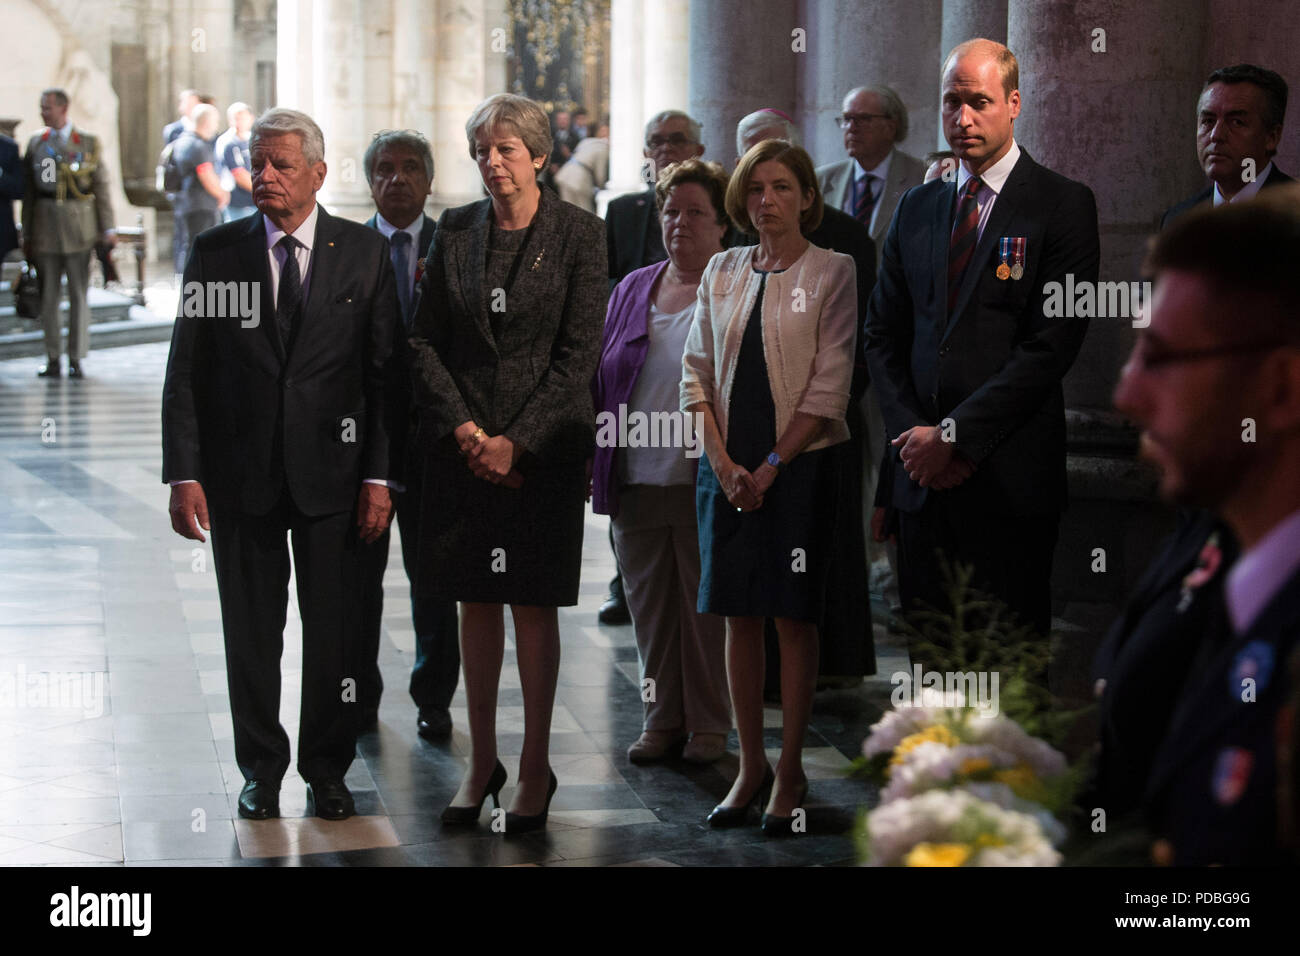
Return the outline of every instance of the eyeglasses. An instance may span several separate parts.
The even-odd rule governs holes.
[[[660,148],[666,145],[681,148],[679,147],[694,143],[687,134],[678,132],[668,136],[656,135],[649,137],[646,141],[647,148],[652,150]]]
[[[878,119],[889,119],[888,114],[852,113],[846,113],[835,117],[834,120],[839,127],[846,130],[855,124],[865,124]]]
[[[1256,354],[1283,347],[1286,343],[1276,342],[1234,343],[1198,349],[1172,350],[1163,350],[1152,353],[1146,351],[1146,339],[1140,339],[1130,360],[1145,370],[1154,370],[1165,366],[1232,356]]]

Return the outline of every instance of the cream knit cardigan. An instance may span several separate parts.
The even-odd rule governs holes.
[[[777,439],[787,429],[795,410],[828,419],[822,431],[803,450],[810,451],[847,441],[849,433],[845,418],[853,370],[857,315],[855,264],[851,257],[810,244],[802,255],[785,271],[768,275],[762,305],[762,335],[764,356],[775,407]],[[683,358],[680,405],[683,412],[702,402],[711,403],[723,443],[727,437],[734,377],[745,329],[763,280],[752,268],[757,245],[726,250],[713,256],[703,274]]]

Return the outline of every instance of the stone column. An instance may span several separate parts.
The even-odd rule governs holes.
[[[646,21],[657,18],[652,14],[647,16],[644,0],[611,0],[610,139],[609,184],[598,198],[598,207],[602,209],[611,197],[643,188],[641,173],[646,84],[645,58],[649,45],[646,35]]]
[[[1163,210],[1202,186],[1194,162],[1194,108],[1203,70],[1202,51],[1209,26],[1206,0],[1155,0],[1139,5],[1120,0],[1088,0],[1068,5],[1042,0],[1009,0],[1007,43],[1019,59],[1022,112],[1016,123],[1016,139],[1038,162],[1091,187],[1097,200],[1101,240],[1101,281],[1136,281],[1143,249]],[[1067,412],[1070,507],[1063,517],[1053,570],[1056,611],[1069,622],[1053,646],[1052,689],[1087,699],[1089,666],[1098,644],[1172,522],[1170,511],[1155,500],[1153,475],[1135,462],[1135,434],[1111,408],[1111,395],[1135,337],[1131,317],[1093,318],[1079,358],[1064,382]],[[1097,548],[1104,552],[1105,571],[1096,568]]]
[[[797,27],[806,31],[808,51],[814,50],[814,40],[798,10],[783,0],[691,0],[689,24],[689,53],[688,112],[703,124],[703,137],[708,145],[707,156],[731,169],[735,158],[735,126],[743,116],[759,108],[778,108],[793,115],[796,107],[796,78],[811,52],[794,52],[792,33]],[[830,29],[826,34],[828,44],[836,31]]]
[[[387,86],[387,46],[368,25],[391,17],[391,3],[372,0],[323,0],[315,5],[309,42],[314,48],[311,76],[314,104],[311,114],[324,133],[328,174],[318,198],[332,213],[359,220],[370,214],[371,202],[360,159],[368,142],[368,109],[372,104],[372,88],[378,80]]]
[[[803,62],[799,120],[808,150],[818,165],[844,159],[843,134],[831,120],[840,112],[845,92],[859,85],[885,84],[896,90],[909,112],[910,133],[899,148],[918,157],[933,149],[939,102],[939,68],[942,21],[941,0],[883,0],[870,4],[844,0],[823,0],[805,5],[810,49]],[[780,32],[755,15],[749,21],[762,24],[773,33]]]
[[[957,44],[973,38],[984,38],[1003,43],[1007,42],[1007,0],[943,0],[942,37],[940,47],[940,62]],[[936,143],[936,149],[947,149],[940,116],[937,123],[938,132]]]

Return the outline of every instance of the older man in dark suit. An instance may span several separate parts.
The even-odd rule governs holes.
[[[1238,541],[1241,555],[1230,565],[1207,543],[1194,570],[1181,579],[1182,598],[1170,616],[1195,615],[1197,600],[1211,612],[1198,615],[1194,634],[1162,655],[1171,666],[1149,668],[1151,681],[1175,684],[1172,696],[1163,686],[1157,694],[1171,705],[1151,717],[1165,728],[1150,760],[1143,799],[1146,823],[1160,841],[1154,849],[1155,860],[1179,865],[1295,863],[1300,851],[1296,834],[1280,824],[1280,811],[1294,817],[1294,799],[1281,799],[1292,787],[1300,742],[1286,735],[1288,701],[1296,687],[1296,651],[1300,643],[1300,315],[1295,308],[1300,295],[1300,188],[1292,185],[1248,202],[1190,214],[1160,236],[1150,258],[1156,282],[1149,324],[1140,335],[1116,392],[1116,406],[1141,427],[1141,455],[1161,469],[1160,494],[1169,502],[1210,512]],[[1108,685],[1103,696],[1103,716],[1115,714],[1117,702]],[[1127,695],[1132,699],[1148,690],[1145,683]]]
[[[392,421],[406,423],[406,459],[403,466],[404,486],[393,493],[404,567],[410,585],[416,656],[408,689],[418,708],[417,734],[431,741],[446,740],[452,729],[449,707],[459,677],[458,616],[455,602],[430,599],[417,594],[416,566],[418,561],[423,465],[415,443],[419,420],[411,398],[411,352],[407,342],[413,318],[421,261],[431,246],[437,223],[422,211],[433,182],[434,162],[428,141],[418,132],[385,130],[377,134],[363,156],[363,167],[378,211],[365,223],[388,239],[401,307],[402,333],[396,337],[388,401]],[[363,655],[373,708],[362,713],[362,728],[374,728],[383,685],[376,661],[380,638],[383,601],[383,579],[389,557],[389,535],[385,533],[371,553],[375,559],[368,588]]]
[[[280,782],[290,763],[289,739],[279,720],[280,672],[289,572],[287,535],[291,534],[303,632],[302,702],[297,767],[308,784],[309,805],[324,819],[345,819],[355,810],[343,778],[354,756],[359,710],[367,705],[360,651],[365,552],[386,530],[393,510],[387,483],[401,481],[401,431],[394,434],[385,411],[385,377],[399,312],[388,243],[374,230],[330,216],[314,200],[326,174],[323,138],[312,118],[292,110],[272,109],[255,122],[250,139],[253,191],[259,214],[213,228],[198,238],[187,265],[163,394],[163,480],[172,485],[170,511],[176,533],[199,541],[211,527],[223,624],[236,757],[246,780],[237,805],[241,816],[258,819],[277,815]]]
[[[1086,330],[1086,318],[1052,318],[1045,314],[1044,287],[1053,282],[1096,283],[1099,257],[1096,205],[1090,190],[1037,164],[1014,142],[1013,127],[1021,107],[1016,59],[1005,46],[985,39],[959,44],[946,58],[942,81],[942,117],[946,138],[961,162],[955,183],[937,180],[905,193],[891,226],[866,324],[866,356],[894,451],[892,503],[899,516],[900,587],[906,612],[919,600],[941,608],[949,605],[937,553],[975,568],[975,585],[1002,599],[1025,622],[1045,636],[1050,626],[1050,572],[1060,513],[1066,504],[1064,404],[1061,381],[1076,357]]]
[[[1292,178],[1273,164],[1282,133],[1288,97],[1288,87],[1283,77],[1272,71],[1248,63],[1214,70],[1207,80],[1198,104],[1196,141],[1198,162],[1211,182],[1203,191],[1166,211],[1161,220],[1162,229],[1187,212],[1204,204],[1218,205],[1252,198],[1259,190],[1293,182]]]

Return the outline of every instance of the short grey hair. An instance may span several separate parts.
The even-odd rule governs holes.
[[[688,126],[688,134],[693,143],[701,144],[702,125],[688,114],[680,110],[669,109],[661,111],[650,118],[645,125],[644,140],[648,142],[653,129],[671,119],[680,119],[685,120]]]
[[[801,138],[797,127],[786,115],[769,108],[765,108],[753,112],[742,118],[737,125],[736,134],[737,154],[743,156],[748,150],[747,142],[760,131],[767,130],[780,131],[764,139],[784,139],[796,146],[801,145]]]
[[[890,87],[883,85],[857,86],[844,96],[844,102],[862,93],[874,94],[880,98],[885,116],[896,123],[895,143],[903,142],[908,134],[909,124],[907,110],[898,94]]]
[[[483,101],[474,109],[465,126],[470,157],[476,159],[476,138],[481,131],[490,132],[499,126],[511,128],[523,142],[532,158],[549,158],[553,147],[553,141],[549,119],[544,109],[536,101],[515,94],[501,93],[492,96]]]
[[[373,186],[373,176],[374,166],[380,152],[389,147],[396,147],[409,150],[422,160],[429,181],[434,180],[434,161],[428,140],[416,130],[384,130],[377,132],[364,154],[363,163],[367,184]]]
[[[228,123],[233,127],[235,124],[235,120],[239,113],[246,111],[253,114],[252,108],[247,103],[240,101],[236,101],[227,108],[226,114]]]
[[[254,123],[249,136],[250,150],[256,147],[261,138],[292,133],[300,135],[302,156],[309,165],[324,161],[324,142],[323,135],[319,127],[311,117],[299,111],[278,107],[266,110]]]

